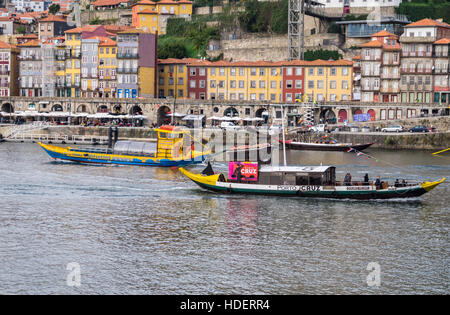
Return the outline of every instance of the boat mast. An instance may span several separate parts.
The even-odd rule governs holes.
[[[283,152],[284,166],[287,166],[286,156],[286,152],[285,135],[285,130],[284,119],[285,121],[284,108],[282,104],[280,105],[281,107],[282,125],[282,132]]]

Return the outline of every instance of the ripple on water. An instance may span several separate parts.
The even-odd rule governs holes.
[[[0,146],[0,293],[56,293],[219,294],[390,293],[435,293],[448,294],[449,270],[449,220],[450,186],[447,182],[431,193],[417,199],[361,202],[349,200],[290,199],[216,194],[203,191],[174,171],[154,168],[85,166],[72,163],[54,163],[35,145],[6,143]],[[323,161],[337,165],[339,177],[349,171],[358,179],[368,172],[371,178],[380,175],[391,180],[397,177],[414,179],[450,177],[450,166],[446,159],[430,159],[429,153],[404,151],[396,152],[371,150],[371,154],[402,166],[402,170],[391,166],[359,160],[352,155],[341,154],[289,152],[289,160],[312,164]],[[66,286],[66,264],[77,261],[81,266],[82,287],[76,288]],[[380,288],[371,288],[366,285],[367,265],[371,261],[380,263],[382,284]]]

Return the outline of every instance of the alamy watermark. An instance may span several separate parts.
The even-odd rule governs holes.
[[[67,286],[74,287],[80,287],[81,285],[81,267],[79,263],[75,262],[71,262],[67,264],[66,269],[70,273],[67,275],[66,282]]]

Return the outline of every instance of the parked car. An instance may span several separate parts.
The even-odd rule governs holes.
[[[361,130],[363,132],[370,132],[371,131],[370,127],[366,126],[363,126]]]
[[[404,130],[402,126],[398,125],[391,125],[393,126],[389,126],[381,129],[382,132],[403,132]]]
[[[240,129],[240,126],[236,125],[232,122],[222,122],[220,126],[223,129],[231,130],[235,130]]]
[[[420,125],[409,129],[408,131],[412,133],[413,132],[429,132],[429,130],[426,126]]]

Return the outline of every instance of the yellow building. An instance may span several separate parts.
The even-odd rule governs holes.
[[[208,72],[207,79],[207,86],[208,90],[207,99],[234,100],[265,101],[272,101],[274,102],[281,101],[282,92],[281,87],[283,79],[280,63],[264,62],[265,61],[255,62],[233,62],[220,61],[212,63],[205,64]]]
[[[55,45],[55,66],[56,88],[56,96],[61,97],[65,97],[66,95],[66,79],[65,75],[66,75],[65,69],[66,65],[66,46],[65,42],[60,44]]]
[[[81,45],[83,28],[75,28],[65,32],[66,39],[65,41],[66,49],[65,72],[65,97],[81,97],[81,88],[80,90],[81,82]]]
[[[183,99],[188,97],[187,92],[187,64],[189,63],[189,59],[177,59],[169,58],[171,59],[159,60],[158,63],[158,97],[167,97],[179,99]]]
[[[353,81],[352,62],[344,60],[332,61],[317,60],[305,63],[304,86],[306,100],[319,102],[324,101],[334,102],[345,101],[350,101],[352,98],[352,85]]]
[[[98,64],[99,84],[99,97],[108,98],[113,98],[116,96],[117,86],[116,74],[117,68],[117,43],[109,38],[107,37],[98,37],[100,41],[98,48],[98,58],[99,66]]]
[[[192,1],[182,0],[177,2],[170,0],[163,0],[156,3],[149,0],[142,0],[133,5],[132,12],[132,26],[154,33],[158,32],[158,34],[165,34],[166,32],[167,19],[174,16],[181,17],[190,17],[192,14]]]

